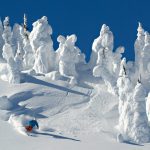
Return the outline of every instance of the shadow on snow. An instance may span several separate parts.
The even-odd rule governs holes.
[[[49,87],[53,88],[67,92],[69,92],[75,94],[86,96],[89,96],[87,94],[77,91],[69,89],[68,88],[53,84],[45,81],[41,80],[29,75],[25,74],[22,75],[24,75],[23,79],[24,77],[24,82],[32,83],[37,84],[43,85]]]
[[[47,136],[53,137],[59,139],[64,139],[68,140],[77,141],[79,142],[81,140],[76,139],[63,136],[49,133],[39,132],[34,131],[35,134]]]

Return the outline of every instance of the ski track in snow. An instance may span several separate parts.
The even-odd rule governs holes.
[[[14,94],[8,97],[12,104],[13,104],[13,108],[8,112],[9,116],[12,114],[17,115],[25,114],[28,115],[32,115],[33,117],[33,111],[36,118],[46,118],[48,117],[42,114],[42,113],[47,110],[51,109],[54,110],[55,113],[52,113],[52,116],[53,115],[66,111],[64,110],[72,105],[78,105],[86,102],[89,101],[89,97],[88,93],[89,91],[86,93],[79,92],[75,90],[72,89],[74,88],[68,88],[50,83],[37,79],[33,78],[35,79],[31,81],[34,83],[38,84],[40,83],[33,81],[36,80],[40,81],[41,84],[42,82],[43,87],[41,88],[32,89]],[[34,106],[29,106],[31,101],[32,102],[35,99],[42,99],[42,97],[47,97],[50,99],[56,97],[54,101],[56,101],[53,103],[46,101],[45,105],[41,106],[40,107],[40,103],[39,106],[34,108]],[[68,102],[72,94],[81,96],[85,97],[84,100],[78,101],[71,103],[73,102]],[[52,91],[51,91],[51,88],[56,90]],[[64,105],[65,103],[69,103],[65,105]],[[40,101],[41,104],[41,100],[37,100]],[[56,113],[55,110],[55,108],[56,109]]]
[[[8,120],[10,115],[14,114],[18,118],[22,115],[36,117],[38,121],[40,126],[40,130],[32,134],[30,138],[32,142],[36,139],[32,138],[38,137],[37,139],[46,141],[46,146],[49,143],[46,138],[50,137],[52,141],[51,140],[50,146],[54,145],[52,138],[67,141],[68,145],[71,141],[74,142],[81,142],[82,144],[74,147],[74,149],[85,149],[85,146],[86,141],[85,137],[89,138],[98,135],[93,139],[99,138],[99,140],[104,140],[104,144],[97,142],[99,146],[95,146],[94,150],[98,150],[101,145],[104,149],[109,150],[111,149],[111,145],[108,149],[107,147],[107,143],[114,146],[116,142],[116,136],[115,125],[117,124],[118,112],[118,98],[111,94],[106,91],[103,83],[95,89],[75,86],[67,86],[65,84],[65,82],[59,82],[55,83],[51,82],[41,79],[37,79],[38,83],[35,82],[36,78],[31,82],[23,84],[14,89],[11,87],[4,87],[7,89],[13,89],[12,91],[6,92],[8,96],[8,100],[14,105],[10,110],[0,110],[0,116],[1,120]],[[16,130],[11,134],[17,134],[14,132],[18,130],[19,126],[14,126]],[[19,135],[15,135],[18,140],[18,141],[23,140],[23,141],[27,138],[19,139],[17,137]],[[12,130],[14,129],[9,127],[8,125],[8,131]],[[38,144],[34,145],[38,150]],[[127,146],[129,150],[133,147]],[[137,145],[136,150],[139,148]],[[102,135],[105,138],[101,138]],[[29,148],[26,145],[25,148]],[[40,85],[41,81],[43,84]],[[83,148],[81,145],[84,144]],[[70,149],[69,147],[65,150]],[[62,87],[66,86],[64,89]],[[63,141],[62,145],[65,143]],[[60,149],[60,147],[55,150]],[[6,134],[9,136],[9,133]],[[16,147],[20,147],[19,145]],[[90,145],[89,149],[91,149]]]

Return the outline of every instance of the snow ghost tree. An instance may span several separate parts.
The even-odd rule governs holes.
[[[11,27],[9,25],[9,19],[7,16],[4,21],[4,29],[3,36],[2,34],[5,43],[3,47],[3,50],[2,55],[5,60],[6,60],[8,67],[7,66],[8,70],[8,77],[9,83],[20,83],[20,70],[18,69],[18,65],[16,63],[14,59],[14,56],[15,52],[13,51],[12,44],[12,38]]]
[[[38,73],[47,73],[51,71],[55,70],[55,53],[53,49],[53,42],[50,36],[52,33],[52,29],[50,25],[48,24],[47,17],[46,18],[45,16],[33,23],[33,29],[29,36],[29,38],[31,46],[35,53],[35,59],[36,57],[33,69]]]
[[[55,64],[59,64],[59,68],[62,75],[69,76],[74,76],[76,79],[77,75],[77,69],[79,68],[78,66],[82,67],[81,66],[81,65],[86,63],[85,60],[85,56],[77,46],[75,46],[75,43],[77,39],[76,35],[71,35],[66,38],[64,36],[60,35],[61,36],[58,36],[57,40],[59,43],[59,47],[56,52],[57,58],[57,63]],[[70,74],[68,71],[68,74],[66,69],[65,68],[68,66],[66,66],[69,61],[72,63],[70,66],[71,67],[71,65],[73,65],[72,68],[73,67],[71,71],[70,69]],[[63,72],[64,69],[66,70],[66,74],[65,71]],[[74,58],[74,60],[73,60],[70,58]],[[68,53],[73,53],[71,54]],[[65,57],[65,61],[64,59]]]
[[[141,72],[140,73],[143,78],[146,79],[150,78],[150,54],[149,56],[150,52],[150,36],[148,32],[145,32],[145,44],[142,51],[141,61],[142,59],[141,64]]]
[[[145,43],[145,36],[144,32],[145,32],[143,28],[142,27],[141,23],[140,22],[137,30],[138,31],[137,35],[137,38],[134,45],[135,53],[135,64],[137,77],[138,79],[139,74],[143,73],[142,72],[142,66],[143,68],[142,59],[142,51],[144,47]]]
[[[125,48],[122,46],[120,46],[120,48],[119,46],[113,54],[113,63],[112,61],[113,65],[113,72],[114,72],[116,77],[118,77],[120,69],[120,65],[123,52],[124,54]]]
[[[24,44],[23,49],[24,50],[23,63],[24,69],[32,69],[34,65],[35,60],[35,56],[34,56],[35,54],[31,46],[29,38],[30,33],[29,32],[27,26],[27,17],[24,13],[24,23],[23,27],[24,27],[21,36],[22,34],[23,42],[23,46]]]
[[[21,82],[21,78],[20,71],[17,64],[11,56],[10,59],[8,61],[9,77],[9,83],[17,84]]]
[[[149,91],[148,96],[146,99],[146,112],[147,114],[148,120],[150,123],[150,93]]]
[[[64,36],[60,35],[57,37],[57,41],[59,42],[59,46],[57,50],[56,51],[56,68],[57,66],[56,70],[59,70],[59,64],[60,58],[60,54],[62,50],[65,43],[66,39]]]
[[[4,40],[2,36],[4,28],[3,30],[3,27],[1,19],[0,22],[0,59],[2,59],[2,49],[4,44]]]
[[[17,66],[17,64],[14,59],[14,55],[13,50],[10,44],[6,43],[5,44],[3,47],[3,52],[2,54],[4,59],[6,60],[7,64],[8,72],[7,70],[8,74],[8,79],[9,83],[20,83],[20,72],[18,65],[21,65],[19,63]]]
[[[130,104],[132,97],[131,93],[132,91],[132,85],[130,80],[127,74],[126,65],[126,60],[125,58],[121,61],[119,77],[117,81],[118,92],[119,96],[119,104],[118,108],[119,112],[119,121],[118,128],[119,132],[118,139],[119,142],[128,141],[127,134],[128,136],[128,127],[130,127],[130,122],[127,120],[129,119],[128,116],[128,110],[130,113]]]
[[[145,95],[146,97],[146,92],[142,84],[138,82],[134,89],[133,98],[132,109],[131,111],[132,115],[130,114],[132,118],[131,131],[129,133],[130,138],[134,141],[132,142],[141,143],[145,143],[150,141],[150,129],[148,125],[148,120],[146,112],[146,102]]]
[[[126,70],[125,59],[123,59],[123,60],[121,63],[120,72],[120,76],[118,79],[117,83],[119,90],[119,126],[118,124],[119,133],[120,133],[118,137],[119,142],[128,141],[139,144],[142,143],[148,142],[149,140],[150,129],[149,129],[147,116],[146,113],[146,108],[145,99],[146,93],[144,88],[141,82],[141,79],[139,79],[137,84],[133,90],[133,86],[129,78],[128,77]]]
[[[78,51],[78,62],[76,63],[76,67],[77,73],[79,71],[86,70],[87,69],[86,65],[86,61],[85,58],[86,58],[84,53],[82,53],[80,49],[77,47],[76,46],[76,50]]]
[[[91,69],[93,66],[93,75],[96,77],[100,77],[103,79],[107,86],[109,91],[113,93],[116,93],[116,82],[118,77],[120,65],[122,54],[124,51],[124,47],[119,47],[114,54],[113,49],[113,35],[111,31],[110,32],[109,27],[104,24],[100,32],[100,36],[95,40],[94,41],[92,49],[92,54],[90,64]]]
[[[19,42],[20,48],[21,50],[22,48],[22,52],[24,55],[23,46],[23,39],[21,34],[23,29],[22,26],[18,25],[20,24],[15,24],[13,28],[12,35],[12,47],[14,51],[14,55],[17,51],[18,45]]]
[[[24,33],[26,33],[28,28],[27,23],[27,17],[25,13],[24,15],[24,19],[23,17],[24,22],[23,26],[24,30]],[[28,35],[27,34],[27,36],[28,36]]]
[[[144,82],[147,80],[149,80],[150,76],[150,62],[149,64],[150,58],[150,54],[149,56],[150,50],[150,36],[148,32],[144,31],[144,29],[142,27],[141,23],[139,23],[137,38],[135,42],[135,68],[132,69],[135,69],[135,75],[136,81],[138,77],[140,74]]]
[[[14,59],[18,68],[19,71],[22,71],[23,69],[23,56],[22,49],[20,45],[20,43],[18,43],[18,47],[15,58]]]
[[[14,58],[14,55],[13,50],[10,44],[6,43],[5,43],[3,47],[3,51],[2,55],[4,59],[8,62],[10,58]]]
[[[23,22],[24,20],[23,26],[23,30],[21,30],[22,32],[21,31],[22,35],[21,33],[23,39],[25,39],[29,40],[29,36],[30,32],[28,30],[27,21],[27,17],[25,13],[24,15]]]
[[[34,51],[33,51],[31,46],[30,43],[29,39],[25,38],[24,38],[23,42],[24,46],[23,48],[25,53],[24,52],[23,61],[23,65],[25,69],[32,69],[34,65],[35,60],[35,56],[33,55],[35,55]]]
[[[81,53],[78,47],[75,46],[75,41],[76,43],[77,39],[76,35],[72,34],[74,35],[67,36],[66,41],[64,38],[61,42],[60,45],[59,49],[60,48],[58,52],[60,53],[59,56],[60,61],[59,62],[59,71],[61,75],[66,76],[70,76],[71,78],[71,76],[75,78],[73,82],[75,83],[75,80],[78,76],[78,74],[76,70],[76,64],[77,64],[82,60],[80,59]]]
[[[9,17],[5,17],[5,20],[3,21],[4,29],[2,36],[4,40],[5,43],[12,45],[12,35],[11,28],[9,22]],[[15,52],[12,53],[15,55]]]
[[[90,68],[92,69],[97,63],[98,55],[100,54],[98,54],[101,50],[101,52],[103,55],[104,58],[105,56],[105,52],[110,51],[114,50],[113,49],[113,46],[114,38],[112,33],[109,28],[109,27],[104,24],[103,24],[100,32],[100,36],[96,39],[94,41],[92,47],[92,52],[90,60]]]

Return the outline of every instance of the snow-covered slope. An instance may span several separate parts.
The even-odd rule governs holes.
[[[150,58],[149,54],[150,46],[150,34],[143,29],[141,23],[139,23],[137,37],[135,44],[135,62],[129,61],[127,63],[126,58],[122,58],[125,48],[121,46],[114,50],[114,37],[110,27],[104,24],[101,29],[99,35],[94,41],[92,45],[92,55],[88,64],[85,60],[85,56],[80,49],[76,46],[77,36],[74,34],[65,36],[59,35],[57,39],[59,46],[57,50],[53,49],[52,28],[48,22],[48,18],[44,16],[33,23],[33,28],[31,32],[27,29],[27,17],[25,14],[23,26],[15,24],[12,31],[11,29],[9,17],[6,17],[2,24],[0,23],[0,36],[2,41],[0,43],[1,50],[0,57],[0,146],[4,149],[10,150],[23,149],[49,149],[49,147],[56,149],[92,149],[96,150],[101,148],[106,150],[111,149],[145,149],[150,148],[150,144],[144,145],[140,144],[150,142],[150,129],[149,125],[150,115],[149,99],[150,87],[149,83],[150,77]],[[39,129],[34,128],[32,133],[27,132],[30,128],[27,126],[31,120],[36,124],[37,128],[39,123]],[[118,144],[116,141],[127,144]]]
[[[148,149],[150,145],[141,146],[137,146],[129,144],[121,144],[117,143],[116,138],[116,132],[115,128],[114,128],[118,121],[118,98],[115,96],[107,92],[106,87],[104,83],[100,81],[101,84],[93,84],[95,88],[87,86],[81,82],[81,86],[73,86],[69,85],[67,81],[52,81],[48,78],[40,76],[35,78],[28,75],[26,75],[24,79],[26,82],[21,84],[15,85],[11,85],[8,83],[0,80],[0,91],[1,95],[6,95],[8,98],[7,102],[0,98],[0,144],[2,149],[11,150],[27,149],[48,150],[49,148],[57,150],[66,149],[64,150],[72,149],[74,150],[79,149],[83,150],[84,149],[90,150],[92,149],[97,150],[101,148],[106,150],[119,149]],[[39,123],[40,129],[35,131],[34,136],[25,136],[18,133],[24,133],[24,124],[28,118],[32,118],[36,117]],[[92,84],[89,83],[87,78],[87,83]],[[9,118],[9,123],[7,122]]]

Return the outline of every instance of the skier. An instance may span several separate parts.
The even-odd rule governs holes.
[[[32,129],[35,127],[39,128],[38,121],[37,123],[36,119],[32,120],[29,121],[27,126],[25,126],[26,131],[28,132],[32,132]]]

